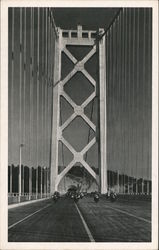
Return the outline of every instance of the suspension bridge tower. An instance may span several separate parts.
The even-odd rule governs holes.
[[[95,180],[101,193],[107,192],[107,161],[106,138],[106,74],[105,35],[102,36],[104,29],[99,29],[100,39],[97,39],[96,33],[95,31],[85,30],[79,25],[76,30],[64,30],[57,28],[58,37],[55,46],[54,80],[53,93],[53,111],[52,134],[51,163],[50,188],[51,193],[58,190],[58,185],[68,172],[77,162],[81,164]],[[96,136],[79,152],[75,150],[69,142],[69,141],[64,138],[63,133],[64,129],[70,125],[70,124],[77,116],[82,118],[95,133]],[[91,94],[81,105],[77,105],[64,90],[65,85],[77,72],[81,72],[93,86],[94,90]],[[59,141],[67,147],[73,155],[72,161],[65,167],[61,173],[58,172],[58,161]],[[87,152],[96,142],[98,137],[99,158],[98,162],[99,172],[98,176],[89,164],[85,161],[84,156]],[[99,107],[98,112],[99,122],[97,126],[84,114],[84,109],[96,96],[98,91],[98,99]],[[98,56],[98,63],[99,71],[98,82],[94,80],[85,68],[85,64],[96,52]],[[60,95],[73,107],[73,114],[60,126]],[[78,61],[67,48],[68,45],[79,46],[83,48],[86,46],[90,46],[91,50],[89,52],[82,60]],[[61,81],[61,72],[62,68],[61,57],[62,51],[71,60],[74,66],[71,72]]]

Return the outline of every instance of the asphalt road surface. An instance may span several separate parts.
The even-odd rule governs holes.
[[[113,203],[102,198],[98,203],[94,202],[92,197],[85,197],[76,204],[69,198],[61,198],[56,204],[51,200],[47,200],[15,208],[9,209],[8,216],[8,241],[11,242],[88,242],[92,241],[99,242],[151,242],[151,203],[148,201],[132,201],[128,202],[120,201]]]

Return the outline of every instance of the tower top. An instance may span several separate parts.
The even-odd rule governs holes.
[[[76,42],[76,40],[78,44],[80,42],[82,44],[88,43],[87,46],[88,44],[89,46],[89,42],[91,46],[96,38],[96,31],[94,30],[83,30],[82,25],[80,24],[78,24],[76,30],[72,29],[68,30],[60,29],[61,30],[61,34],[63,39],[64,40],[68,43],[71,42],[71,44]]]

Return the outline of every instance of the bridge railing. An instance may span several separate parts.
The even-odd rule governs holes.
[[[49,198],[51,196],[50,193],[41,193],[43,194],[39,193],[38,194],[34,193],[31,194],[27,193],[26,193],[19,195],[19,193],[9,193],[8,196],[8,205],[13,204],[19,203],[32,200],[37,200],[45,198]]]

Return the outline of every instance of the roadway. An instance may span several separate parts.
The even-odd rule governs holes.
[[[151,242],[151,202],[147,201],[119,201],[112,203],[103,198],[97,203],[94,202],[92,197],[84,197],[83,199],[78,201],[77,206],[72,199],[66,198],[61,198],[56,204],[51,200],[47,200],[15,208],[9,209],[8,216],[8,241],[11,242],[88,242],[92,241],[99,242]]]

